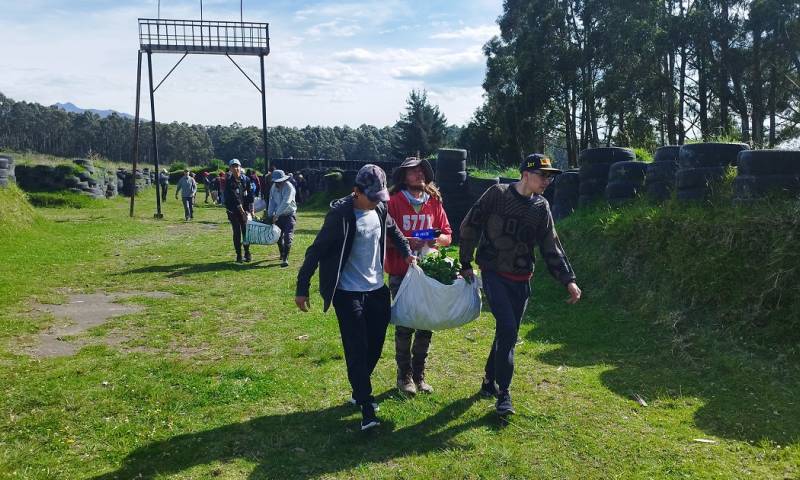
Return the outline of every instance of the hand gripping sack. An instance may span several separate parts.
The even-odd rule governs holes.
[[[247,220],[244,243],[248,244],[265,245],[276,243],[281,233],[280,228],[276,225],[263,223],[253,220]]]
[[[481,309],[481,299],[479,291],[479,279],[469,283],[460,278],[455,280],[453,285],[445,285],[426,275],[418,265],[412,263],[402,282],[391,308],[391,323],[410,328],[426,330],[440,330],[461,326],[479,317]]]

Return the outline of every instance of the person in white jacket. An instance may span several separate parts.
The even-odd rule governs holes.
[[[269,202],[266,215],[276,225],[281,229],[281,233],[277,243],[281,258],[281,267],[285,268],[289,266],[288,260],[293,240],[293,234],[296,222],[296,213],[297,209],[295,197],[296,195],[295,187],[288,181],[290,177],[285,174],[283,170],[276,169],[272,173],[271,177],[272,183],[269,196]]]

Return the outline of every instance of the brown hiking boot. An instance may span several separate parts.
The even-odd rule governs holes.
[[[424,377],[424,372],[419,374],[414,374],[413,379],[416,386],[417,391],[428,394],[433,393],[433,389],[430,385],[426,383]]]
[[[412,378],[411,372],[404,372],[398,371],[397,382],[397,387],[400,392],[405,395],[414,395],[417,393],[417,389]]]

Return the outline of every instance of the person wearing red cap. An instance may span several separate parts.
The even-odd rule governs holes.
[[[514,350],[521,320],[524,315],[531,292],[530,285],[534,267],[533,249],[538,246],[549,272],[564,285],[570,297],[566,302],[573,304],[579,301],[581,294],[575,275],[556,233],[548,202],[542,195],[554,176],[562,171],[553,167],[548,157],[540,154],[531,154],[520,164],[521,180],[511,184],[492,185],[471,208],[460,227],[460,259],[463,277],[468,280],[475,279],[471,264],[476,247],[475,261],[481,269],[483,290],[496,321],[495,335],[487,361],[480,391],[484,396],[496,396],[496,412],[502,416],[513,414],[514,410],[509,390],[514,369]]]
[[[425,247],[433,248],[450,245],[452,231],[442,204],[441,195],[433,182],[434,178],[433,169],[427,160],[409,156],[394,172],[388,207],[389,214],[397,223],[399,229],[409,241],[412,251],[419,252]],[[425,380],[425,368],[430,346],[432,332],[427,330],[417,330],[401,326],[395,326],[395,357],[397,365],[397,388],[403,394],[412,395],[418,392],[430,393],[434,390]],[[385,270],[389,275],[389,287],[393,297],[396,295],[408,268],[399,252],[389,244],[387,250]],[[434,240],[422,240],[412,235],[415,230],[437,229],[440,233]]]

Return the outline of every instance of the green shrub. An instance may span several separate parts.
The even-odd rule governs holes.
[[[30,224],[35,216],[34,210],[28,201],[26,194],[14,184],[11,184],[6,187],[0,189],[0,231],[12,231],[26,226]]]
[[[77,193],[61,191],[63,192],[37,192],[29,193],[28,197],[31,204],[36,207],[49,208],[65,207],[70,208],[89,208],[98,206],[99,200],[93,198],[89,196]]]
[[[188,167],[186,163],[178,161],[179,162],[173,162],[173,163],[169,165],[168,170],[170,173],[175,172],[182,172]]]
[[[684,203],[673,200],[660,207],[641,201],[616,209],[600,206],[580,210],[558,223],[558,229],[588,296],[608,296],[622,300],[618,303],[679,331],[691,325],[710,326],[737,338],[746,338],[767,344],[773,342],[792,344],[800,339],[800,251],[797,247],[800,234],[800,200],[768,200],[740,207],[732,206],[729,197],[720,193],[710,202]]]
[[[653,161],[653,154],[647,149],[638,147],[633,149],[636,156],[636,160],[641,162],[645,162],[649,163]]]
[[[206,171],[213,172],[221,170],[227,170],[227,164],[223,161],[219,159],[212,159],[206,167]]]

